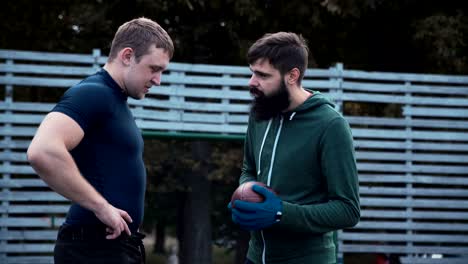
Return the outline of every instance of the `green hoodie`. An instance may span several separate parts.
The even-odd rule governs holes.
[[[281,221],[264,230],[252,232],[247,257],[255,263],[319,264],[336,262],[335,246],[333,240],[333,231],[356,225],[360,217],[358,181],[351,131],[349,125],[341,115],[323,95],[317,92],[309,91],[314,93],[298,108],[267,121],[256,121],[251,117],[249,121],[244,150],[244,159],[240,183],[254,180],[263,182],[272,187],[283,201],[283,215]]]

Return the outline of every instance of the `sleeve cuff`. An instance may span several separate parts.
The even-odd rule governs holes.
[[[295,211],[295,205],[292,204],[288,202],[282,201],[282,213],[281,220],[278,224],[283,227],[292,226],[294,226],[295,222],[294,219]]]

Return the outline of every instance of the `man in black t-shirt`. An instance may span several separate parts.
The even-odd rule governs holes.
[[[142,99],[152,86],[160,85],[162,72],[166,69],[174,51],[173,43],[167,32],[154,21],[144,18],[138,18],[121,25],[113,40],[108,61],[100,71],[67,90],[60,101],[41,123],[28,149],[28,159],[39,176],[54,190],[73,202],[64,224],[60,228],[54,252],[55,263],[140,263],[145,260],[138,228],[143,218],[144,198],[146,175],[143,160],[143,140],[127,103],[127,98]]]

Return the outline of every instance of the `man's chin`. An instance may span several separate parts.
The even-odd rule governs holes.
[[[260,102],[254,99],[254,101],[251,105],[251,113],[255,116],[256,120],[268,120],[272,118],[281,114],[284,110],[288,108],[289,104],[289,102],[264,102],[266,101]]]
[[[133,99],[138,100],[144,99],[146,95],[144,94],[140,94],[135,96],[129,96]]]
[[[266,108],[265,106],[256,104],[252,104],[254,105],[251,105],[251,112],[257,121],[263,121],[268,120],[277,115],[279,112],[275,110],[270,108]]]

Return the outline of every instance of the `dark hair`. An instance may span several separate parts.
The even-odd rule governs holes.
[[[285,74],[293,68],[298,68],[300,72],[300,76],[297,82],[300,84],[304,76],[308,63],[308,48],[306,42],[302,36],[289,32],[279,32],[271,34],[266,34],[252,45],[249,49],[247,55],[248,64],[252,64],[261,59],[267,59],[274,68],[280,71],[283,76]]]
[[[134,50],[136,60],[138,62],[141,56],[147,54],[151,45],[155,45],[156,48],[161,48],[168,53],[170,58],[172,58],[174,51],[173,42],[168,34],[159,24],[152,20],[142,17],[127,22],[120,26],[115,35],[112,43],[108,60],[111,61],[117,56],[118,52],[124,48],[129,47]]]

